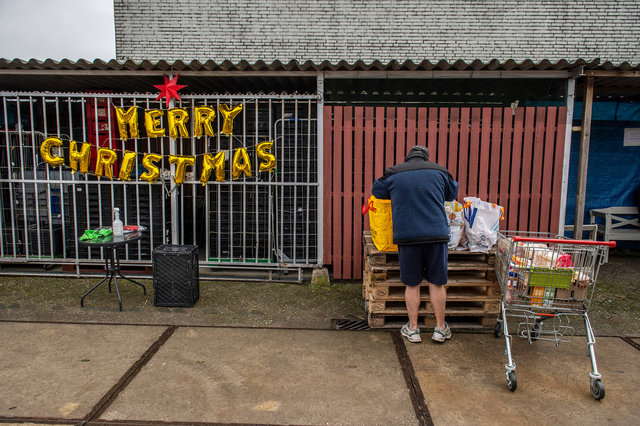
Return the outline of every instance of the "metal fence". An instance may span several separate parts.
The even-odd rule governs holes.
[[[105,93],[26,93],[0,92],[0,262],[77,265],[69,269],[80,275],[81,266],[102,263],[102,252],[79,245],[78,238],[84,231],[111,225],[113,208],[118,206],[125,224],[146,226],[148,230],[136,245],[128,245],[122,259],[125,264],[151,265],[153,248],[163,243],[196,244],[200,247],[200,266],[281,269],[309,267],[320,263],[318,212],[321,208],[318,191],[317,100],[315,95],[187,96],[169,106],[191,111],[198,106],[209,106],[217,112],[212,125],[215,136],[194,137],[193,120],[189,120],[189,137],[146,137],[143,117],[145,109],[167,110],[167,106],[152,95],[129,95]],[[199,180],[203,154],[225,152],[225,179],[217,182],[213,176],[204,186]],[[125,109],[138,106],[140,134],[137,138],[120,139],[115,107]],[[69,141],[85,142],[91,145],[91,163],[87,174],[69,168]],[[118,155],[112,179],[95,176],[96,153],[100,147],[113,149]],[[58,155],[65,158],[64,165],[53,167],[43,161],[39,151],[41,143],[50,136],[64,141]],[[183,183],[177,186],[172,178],[176,167],[167,160],[170,154],[196,157],[195,166],[188,169]],[[273,140],[276,170],[259,172],[256,145]],[[247,149],[252,170],[250,178],[245,173],[237,180],[232,179],[232,156],[241,146]],[[145,171],[141,159],[145,153],[160,154],[160,178],[151,184],[139,178]],[[242,105],[242,111],[233,121],[233,134],[222,134],[223,119],[217,108],[222,105]],[[118,180],[118,166],[125,151],[137,152],[136,160],[130,180]],[[167,127],[166,114],[160,120],[162,128]]]

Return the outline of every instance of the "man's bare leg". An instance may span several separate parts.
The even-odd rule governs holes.
[[[437,285],[429,283],[430,301],[433,307],[436,319],[437,327],[444,330],[445,326],[445,319],[446,297],[446,290],[444,286]]]
[[[418,328],[417,321],[418,323],[418,314],[420,303],[420,284],[415,286],[405,286],[405,299],[409,320],[409,325],[410,329],[414,330]]]

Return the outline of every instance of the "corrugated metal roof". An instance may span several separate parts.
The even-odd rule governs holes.
[[[219,63],[212,61],[201,62],[195,60],[190,62],[178,61],[169,62],[164,60],[153,62],[146,60],[139,62],[131,60],[122,61],[112,60],[107,62],[97,59],[91,62],[83,59],[74,62],[67,59],[56,61],[49,59],[44,61],[15,59],[11,60],[0,58],[0,69],[27,70],[74,70],[97,71],[118,71],[122,70],[135,71],[248,71],[449,71],[491,71],[538,70],[569,70],[583,65],[587,69],[612,70],[640,70],[640,64],[631,64],[627,62],[616,64],[609,62],[600,63],[598,59],[589,61],[582,59],[572,61],[562,60],[555,62],[544,60],[537,62],[526,60],[518,62],[513,60],[500,61],[496,59],[486,62],[476,60],[469,63],[461,60],[450,62],[443,60],[433,63],[427,60],[417,63],[409,60],[401,63],[394,61],[386,63],[375,61],[370,62],[358,61],[352,63],[341,61],[334,63],[327,61],[316,63],[311,61],[301,62],[293,60],[286,63],[276,61],[269,63],[262,61],[251,63],[244,61],[235,62],[227,61]]]
[[[226,61],[222,63],[193,61],[189,62],[148,61],[136,62],[131,60],[123,61],[112,60],[107,62],[98,59],[92,62],[87,60],[69,61],[39,60],[0,59],[0,90],[11,91],[85,92],[90,91],[106,91],[126,93],[156,93],[154,85],[159,83],[161,74],[180,73],[180,83],[188,86],[187,92],[194,94],[220,94],[287,93],[310,94],[316,92],[316,75],[318,71],[336,72],[347,71],[368,72],[368,78],[387,79],[385,72],[413,72],[414,85],[433,77],[428,72],[438,72],[441,76],[463,71],[468,74],[456,78],[469,78],[472,73],[503,72],[524,72],[530,78],[537,73],[563,71],[568,72],[581,67],[587,70],[612,71],[639,71],[640,64],[620,63],[578,60],[574,61],[544,61],[536,63],[529,60],[521,62],[510,60],[502,62],[495,60],[485,63],[479,60],[468,63],[461,61],[450,63],[444,60],[433,63],[426,60],[416,64],[410,61],[382,63],[378,61],[367,63],[363,61],[330,63],[326,61],[320,63],[291,61],[287,63],[276,62],[268,63],[259,61],[255,63]],[[640,99],[640,78],[596,78],[596,96],[611,96],[629,99]],[[581,96],[581,79],[578,79],[577,96]],[[432,78],[429,87],[438,86]],[[372,81],[367,85],[381,84]],[[349,76],[356,80],[361,76]],[[418,74],[425,71],[424,78]],[[502,85],[508,84],[503,80]]]

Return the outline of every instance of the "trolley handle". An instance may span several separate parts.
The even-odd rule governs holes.
[[[563,244],[584,245],[603,246],[607,246],[612,248],[616,247],[616,241],[602,242],[598,241],[586,240],[558,239],[544,238],[531,238],[514,236],[513,239],[514,242],[524,242],[547,243],[557,244],[559,243]]]

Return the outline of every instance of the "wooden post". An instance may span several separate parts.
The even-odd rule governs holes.
[[[590,138],[592,111],[594,84],[594,77],[587,77],[583,100],[583,109],[582,126],[580,142],[579,163],[578,169],[577,184],[576,204],[574,224],[574,238],[578,239],[582,239],[584,216],[585,205],[588,162]]]

